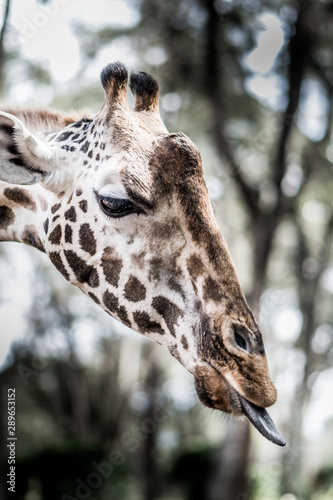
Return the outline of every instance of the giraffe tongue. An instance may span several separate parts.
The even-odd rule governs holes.
[[[239,394],[239,397],[243,412],[248,419],[261,434],[270,441],[277,445],[284,446],[286,445],[286,442],[279,432],[276,428],[274,423],[266,409],[257,406],[250,402]]]

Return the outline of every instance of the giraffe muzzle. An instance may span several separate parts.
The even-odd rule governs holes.
[[[286,442],[277,429],[267,410],[263,406],[259,406],[252,402],[241,394],[225,376],[217,371],[209,362],[198,368],[195,374],[195,384],[197,393],[201,402],[206,406],[210,408],[228,413],[237,417],[244,415],[258,431],[261,435],[273,443],[280,446],[285,446]]]

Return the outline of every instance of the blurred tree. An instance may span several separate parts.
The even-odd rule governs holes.
[[[5,48],[5,37],[8,24],[9,17],[11,4],[11,0],[6,0],[4,5],[4,9],[2,23],[0,30],[0,95],[2,94],[4,86],[4,81],[5,77],[4,74],[6,59],[7,54]]]
[[[142,473],[144,493],[143,500],[154,500],[160,497],[160,474],[157,450],[158,423],[155,417],[155,413],[159,406],[159,391],[162,384],[163,376],[156,355],[156,351],[152,345],[150,355],[147,356],[147,373],[144,379],[144,389],[147,395],[147,407],[143,415],[144,420],[147,424],[147,434],[143,446],[141,474]]]
[[[207,493],[209,489],[209,481],[211,477],[211,471],[214,463],[213,458],[217,450],[208,446],[192,449],[183,449],[179,455],[175,457],[174,462],[170,471],[170,480],[181,486],[185,494],[185,500],[200,500],[208,498]]]
[[[311,376],[315,375],[331,366],[331,360],[329,355],[333,342],[333,338],[328,349],[319,354],[313,351],[313,340],[318,327],[326,322],[331,322],[331,313],[327,318],[327,305],[320,286],[321,280],[330,262],[333,232],[333,217],[331,216],[326,225],[323,238],[314,256],[310,248],[303,230],[299,225],[298,230],[298,252],[296,256],[296,274],[299,286],[300,309],[303,317],[303,326],[300,335],[295,344],[295,349],[300,349],[304,356],[305,362],[300,380],[296,387],[290,412],[290,423],[287,430],[289,446],[284,453],[281,487],[281,494],[292,492],[299,495],[301,480],[301,469],[304,445],[302,430],[302,424],[306,407],[310,400],[312,387]]]
[[[234,240],[235,214],[240,214],[238,246],[253,245],[250,266],[252,275],[247,294],[252,307],[258,311],[265,286],[295,291],[303,321],[301,333],[290,350],[303,352],[305,364],[295,389],[288,413],[286,429],[289,445],[282,457],[280,492],[299,494],[304,486],[302,475],[302,424],[304,413],[310,400],[313,381],[316,374],[327,368],[332,359],[332,343],[320,355],[313,348],[317,330],[324,324],[332,326],[331,295],[322,285],[324,275],[332,266],[331,244],[332,234],[332,165],[327,153],[332,136],[333,55],[332,46],[333,2],[302,0],[276,2],[272,0],[172,0],[165,2],[144,0],[128,3],[140,12],[140,22],[130,29],[104,27],[98,31],[77,21],[73,29],[81,45],[82,61],[79,80],[101,52],[117,39],[126,39],[138,60],[138,67],[144,67],[159,75],[162,85],[161,109],[169,129],[182,129],[203,147],[212,146],[214,151],[208,162],[212,175],[225,179],[228,172],[230,183],[225,185],[224,197],[216,202],[224,217],[221,222]],[[33,403],[42,415],[52,415],[52,426],[60,435],[110,447],[119,437],[120,428],[139,418],[151,418],[164,379],[154,362],[141,383],[149,398],[145,411],[135,418],[127,408],[128,395],[121,393],[117,376],[120,350],[118,341],[101,341],[103,360],[100,367],[88,366],[80,360],[70,332],[77,317],[58,293],[44,289],[44,297],[35,297],[29,324],[32,331],[41,336],[52,327],[64,331],[67,344],[65,359],[46,358],[54,378],[42,383],[43,377],[31,377],[23,416]],[[199,426],[189,410],[187,416],[173,410],[170,428],[177,433],[180,448],[185,447],[185,452],[173,468],[174,474],[188,496],[216,500],[248,498],[251,494],[248,486],[250,445],[249,428],[230,425],[224,442],[215,454],[207,448],[196,454],[186,448],[198,426],[204,432],[205,423]],[[279,80],[281,96],[276,108],[267,105],[249,91],[248,80],[254,74],[245,61],[246,57],[255,47],[263,13],[274,14],[284,29],[284,43],[271,71]],[[161,484],[168,490],[165,480],[167,466],[155,457],[162,455],[158,439],[162,426],[157,426],[135,455],[128,457],[137,472],[137,480],[146,500],[163,496]],[[309,82],[315,82],[325,101],[322,120],[327,125],[320,140],[311,138],[302,125],[302,115],[313,92]],[[304,222],[302,210],[306,202],[314,199],[325,204],[330,214],[325,223],[311,232]],[[0,90],[4,85],[4,68],[9,59],[4,43],[10,8],[8,0],[4,5],[2,27],[0,34]],[[37,63],[18,60],[32,80],[50,83],[50,75]],[[14,362],[30,367],[32,354],[21,348],[13,352]],[[78,94],[56,96],[56,104],[66,106],[77,102]],[[287,248],[285,224],[291,225],[296,242]],[[251,154],[255,149],[265,158],[265,168],[258,168]],[[86,102],[94,104],[101,95],[93,86]],[[295,154],[299,159],[298,178],[293,177]],[[202,470],[202,475],[188,475],[186,469]],[[35,427],[25,439],[31,446]],[[175,462],[171,452],[166,461]],[[17,378],[16,367],[10,376]],[[51,390],[52,380],[59,384]],[[239,210],[239,200],[244,211]]]

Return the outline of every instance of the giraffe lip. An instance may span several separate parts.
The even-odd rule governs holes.
[[[239,400],[242,408],[242,412],[259,432],[266,438],[270,441],[280,446],[285,446],[286,442],[277,429],[274,423],[269,414],[265,408],[259,407],[254,404],[250,402],[238,393]]]
[[[236,415],[241,413],[245,415],[251,423],[258,431],[264,437],[275,444],[281,446],[285,446],[286,442],[277,429],[267,410],[252,403],[241,395],[219,371],[208,361],[205,362],[223,379],[229,390],[229,396],[231,399],[231,404]],[[216,405],[212,404],[211,399],[207,404],[206,397],[209,393],[202,382],[202,378],[198,377],[196,380],[196,388],[199,397],[204,404],[209,407],[219,409]]]

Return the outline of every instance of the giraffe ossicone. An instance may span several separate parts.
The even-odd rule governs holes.
[[[168,133],[160,118],[158,107],[158,85],[155,79],[146,73],[131,74],[130,86],[135,98],[134,111],[129,107],[126,96],[128,75],[121,63],[112,63],[102,71],[101,81],[105,91],[105,102],[95,117],[79,117],[46,110],[24,111],[7,110],[0,113],[0,239],[23,242],[46,252],[55,266],[68,281],[81,289],[108,313],[136,331],[165,346],[194,376],[197,393],[203,404],[236,416],[245,415],[265,437],[279,445],[285,444],[265,409],[276,401],[276,391],[270,377],[261,333],[243,294],[229,251],[216,223],[204,181],[200,154],[194,144],[182,133]]]

